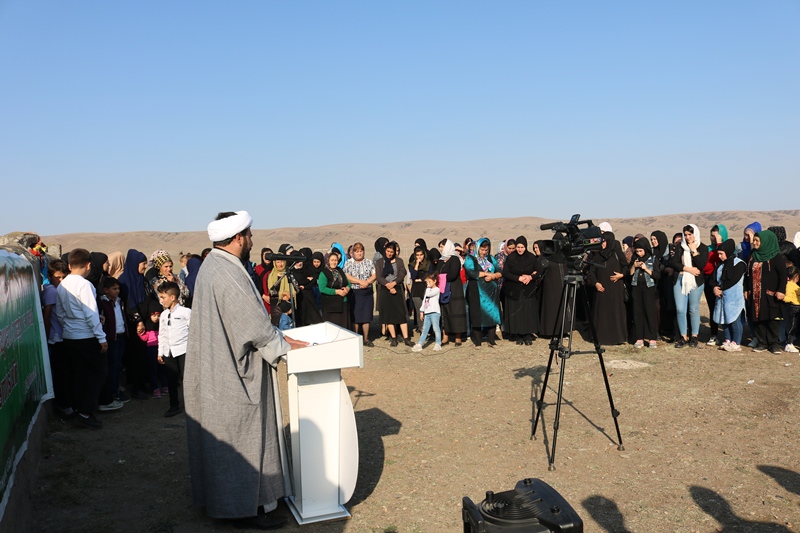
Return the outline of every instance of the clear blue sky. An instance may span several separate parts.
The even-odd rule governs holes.
[[[248,209],[258,228],[425,219],[461,220],[527,215],[566,220],[574,211],[593,218],[719,210],[799,208],[800,172],[800,4],[797,0],[628,2],[548,1],[463,2],[143,1],[128,2],[0,0],[0,233],[30,229],[45,234],[91,231],[202,230],[218,211]]]

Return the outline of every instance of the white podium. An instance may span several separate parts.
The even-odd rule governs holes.
[[[320,324],[288,330],[289,337],[310,343],[308,347],[286,353],[290,418],[293,495],[287,498],[288,505],[298,523],[302,525],[322,521],[349,518],[350,514],[343,505],[352,497],[357,482],[359,457],[358,440],[354,413],[349,393],[341,375],[341,368],[358,367],[363,368],[363,345],[361,336],[326,321]]]

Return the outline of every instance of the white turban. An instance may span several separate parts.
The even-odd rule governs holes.
[[[599,227],[602,232],[612,232],[612,226],[607,222],[603,222],[599,224]]]
[[[232,237],[241,232],[252,225],[252,219],[247,211],[238,211],[235,215],[211,222],[207,228],[209,239],[213,242],[220,242]]]

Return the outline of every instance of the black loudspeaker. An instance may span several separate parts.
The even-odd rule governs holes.
[[[476,506],[468,496],[463,498],[462,518],[464,523],[464,533],[544,533],[548,532],[583,533],[583,522],[566,500],[554,489],[540,479],[528,478],[518,482],[514,490],[498,493],[487,491],[485,500]]]

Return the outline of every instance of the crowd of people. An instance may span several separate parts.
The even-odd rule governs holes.
[[[699,227],[687,223],[670,241],[663,230],[617,239],[609,223],[600,223],[601,237],[578,261],[552,246],[554,241],[538,240],[530,247],[525,236],[507,239],[494,252],[490,239],[442,240],[430,248],[422,238],[416,240],[408,261],[403,261],[399,244],[384,237],[375,240],[372,260],[361,241],[346,248],[337,242],[324,252],[282,244],[276,253],[264,247],[257,263],[250,261],[252,220],[246,211],[220,213],[207,229],[213,246],[198,254],[180,254],[180,272],[166,250],[157,250],[148,257],[136,249],[107,255],[76,248],[57,261],[38,253],[47,272],[42,299],[57,410],[80,427],[102,428],[94,412],[121,409],[128,400],[169,397],[168,417],[183,413],[180,390],[184,392],[191,479],[195,503],[213,517],[233,520],[235,527],[271,529],[285,525],[286,519],[272,512],[288,490],[280,465],[280,405],[274,367],[283,354],[306,345],[279,331],[328,321],[361,334],[366,347],[379,341],[421,353],[430,343],[435,353],[451,341],[456,347],[469,339],[475,348],[496,346],[499,340],[529,347],[540,337],[563,336],[566,315],[594,323],[598,344],[657,348],[660,342],[674,343],[674,348],[700,348],[700,303],[704,297],[708,306],[709,336],[701,342],[729,352],[740,352],[748,334],[753,351],[795,352],[800,304],[800,231],[790,243],[783,227],[762,228],[756,221],[748,226],[737,244],[722,223],[709,228],[709,244],[703,244]],[[591,303],[563,313],[565,280],[580,279],[579,300]],[[376,310],[381,331],[370,329]]]
[[[383,337],[391,348],[402,343],[417,353],[430,344],[435,352],[451,341],[455,347],[469,339],[475,348],[496,346],[498,339],[529,346],[538,338],[560,334],[562,289],[569,266],[565,258],[548,252],[548,241],[538,240],[530,247],[524,235],[502,241],[495,252],[488,238],[456,242],[445,238],[430,248],[422,237],[416,240],[408,261],[403,261],[399,244],[384,237],[375,240],[372,259],[361,241],[346,248],[337,242],[324,252],[282,244],[276,251],[263,247],[258,262],[243,262],[274,325],[282,330],[328,321],[361,334],[367,348]],[[581,272],[599,344],[605,345],[631,344],[637,348],[656,348],[661,341],[694,348],[703,343],[728,351],[741,351],[743,341],[756,351],[795,352],[800,302],[798,292],[800,231],[788,242],[784,227],[763,228],[756,222],[747,226],[739,243],[732,240],[723,224],[710,227],[708,244],[703,243],[699,227],[689,223],[670,239],[660,230],[617,239],[608,223],[601,224],[601,247],[586,254]],[[137,249],[107,254],[76,249],[59,260],[49,261],[42,299],[58,407],[81,424],[101,425],[92,412],[121,409],[128,400],[169,397],[168,417],[182,412],[177,390],[180,385],[196,277],[210,248],[198,254],[180,254],[180,270],[166,251],[158,249],[148,257]],[[708,307],[709,337],[700,340],[700,302],[704,297]],[[376,310],[380,332],[370,329]],[[579,320],[587,320],[581,306],[576,311]],[[126,388],[119,385],[123,371]]]

